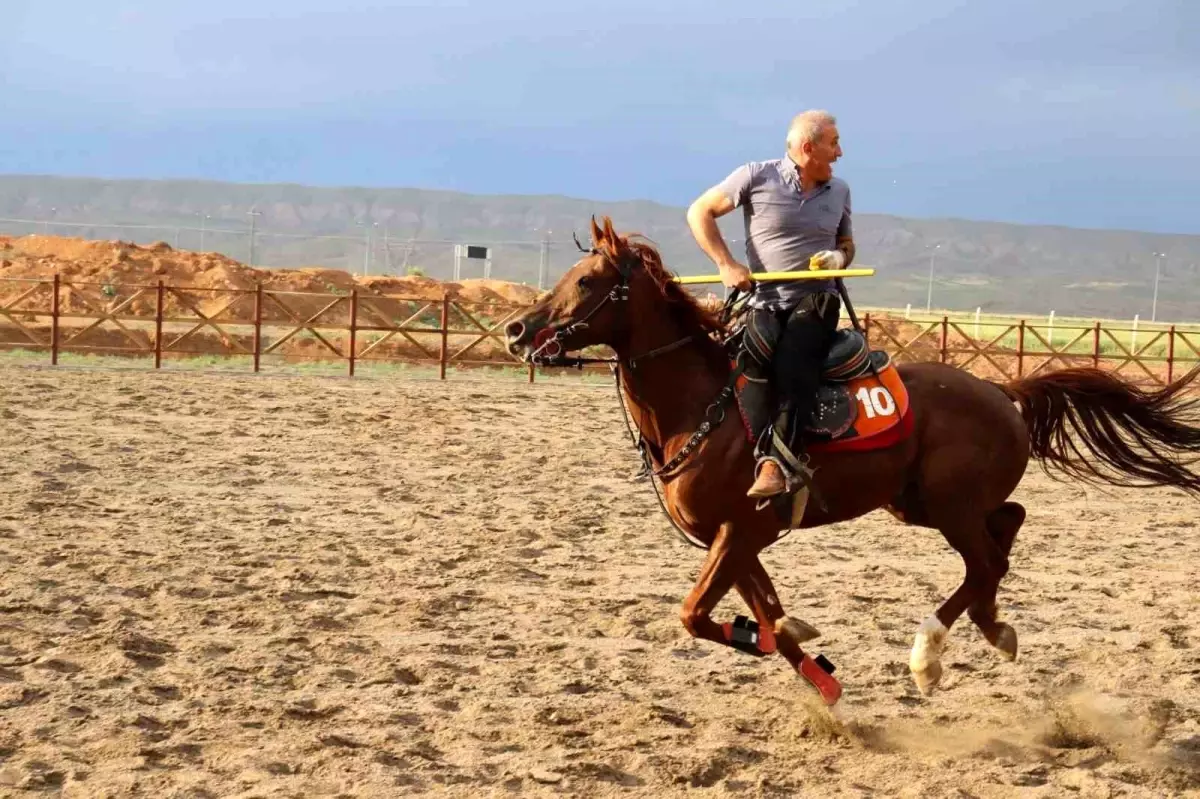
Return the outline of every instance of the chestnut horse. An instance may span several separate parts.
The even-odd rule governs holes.
[[[1200,370],[1158,391],[1142,391],[1111,373],[1091,368],[1067,369],[1000,385],[939,362],[899,365],[914,419],[911,434],[891,446],[869,451],[813,453],[815,506],[811,502],[799,526],[810,528],[855,518],[885,508],[904,523],[937,529],[965,561],[965,580],[917,630],[909,665],[917,686],[928,696],[941,678],[941,652],[949,629],[965,611],[990,644],[1011,660],[1017,655],[1017,632],[997,618],[996,594],[1026,510],[1008,499],[1025,473],[1030,458],[1079,480],[1121,486],[1174,486],[1200,496],[1200,476],[1179,456],[1200,453],[1200,426],[1193,415],[1198,400],[1183,393]],[[505,327],[509,352],[533,364],[571,363],[566,354],[602,344],[614,351],[620,396],[640,434],[642,447],[663,485],[664,506],[675,525],[708,550],[697,581],[683,603],[680,620],[691,635],[763,654],[778,651],[832,706],[842,691],[827,661],[810,657],[800,646],[819,635],[814,628],[786,614],[758,555],[789,526],[770,510],[756,510],[756,501],[745,495],[753,480],[753,450],[735,407],[727,414],[732,365],[721,341],[724,321],[700,305],[665,269],[655,248],[637,238],[618,235],[607,217],[601,226],[591,220],[593,246],[531,310]],[[753,611],[756,646],[744,647],[745,631],[716,623],[709,614],[732,587]]]

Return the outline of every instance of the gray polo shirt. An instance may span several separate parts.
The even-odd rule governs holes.
[[[807,271],[809,257],[818,251],[835,249],[838,237],[852,236],[850,192],[848,183],[836,177],[805,192],[801,189],[797,166],[786,156],[780,159],[747,163],[732,172],[719,186],[735,205],[743,209],[747,264],[753,272]],[[816,292],[836,292],[836,285],[832,279],[819,281],[767,282],[760,283],[749,304],[754,307],[785,309],[793,307],[802,296]]]

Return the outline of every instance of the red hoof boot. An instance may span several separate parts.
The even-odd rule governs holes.
[[[820,655],[815,659],[804,653],[798,671],[817,691],[827,706],[834,706],[840,698],[842,693],[842,688],[839,682],[833,675],[834,667],[827,659]]]

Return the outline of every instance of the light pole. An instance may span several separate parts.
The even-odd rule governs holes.
[[[210,220],[210,215],[197,212],[196,216],[200,217],[200,222],[201,226],[200,231],[200,242],[199,251],[204,253],[206,229],[206,223],[209,218]]]
[[[249,253],[249,261],[248,266],[254,268],[255,251],[256,218],[262,214],[260,212],[253,208],[246,213],[251,217],[250,230]]]
[[[927,312],[931,311],[932,288],[932,284],[936,251],[940,248],[940,244],[933,246],[930,255],[930,262],[928,278],[927,299]]]
[[[534,228],[534,232],[542,232],[542,237],[540,242],[539,255],[539,262],[537,284],[538,291],[545,290],[545,285],[548,280],[549,260],[550,241],[552,234],[552,230]]]
[[[1156,260],[1156,265],[1154,287],[1152,305],[1152,322],[1156,321],[1156,312],[1160,273],[1161,260],[1165,255],[1165,253],[1153,253]]]

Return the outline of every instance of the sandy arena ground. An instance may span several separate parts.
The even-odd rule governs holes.
[[[952,629],[942,692],[920,698],[906,669],[914,629],[961,579],[961,562],[935,532],[904,527],[885,514],[782,540],[765,558],[789,610],[815,624],[846,688],[842,729],[807,708],[799,680],[779,657],[760,660],[686,636],[677,615],[703,554],[676,541],[647,484],[631,480],[637,468],[611,388],[462,379],[431,381],[62,370],[6,365],[0,373],[0,796],[119,797],[672,796],[676,795],[990,797],[1200,796],[1200,504],[1170,490],[1108,493],[1055,483],[1032,470],[1016,497],[1031,509],[1000,596],[1002,612],[1021,635],[1021,660],[1005,663],[966,620]],[[720,607],[722,619],[742,611],[735,596]]]

